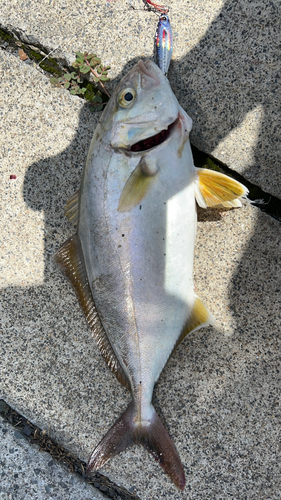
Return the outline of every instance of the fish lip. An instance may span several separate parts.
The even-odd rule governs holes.
[[[150,136],[127,147],[118,148],[126,153],[135,154],[142,154],[143,152],[147,152],[155,149],[160,146],[164,144],[169,140],[178,124],[180,120],[179,114],[176,119],[168,125],[168,127],[163,129],[156,134],[152,136]],[[152,147],[151,145],[152,142]]]

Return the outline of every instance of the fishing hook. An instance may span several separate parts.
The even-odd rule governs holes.
[[[150,0],[145,0],[147,4],[151,5],[152,6],[159,12],[162,14],[167,14],[169,10],[170,9],[166,8],[163,6],[155,3]]]

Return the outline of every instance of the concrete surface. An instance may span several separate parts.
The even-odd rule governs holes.
[[[174,53],[169,78],[180,103],[193,119],[194,123],[192,141],[200,149],[211,154],[268,192],[281,198],[281,171],[280,166],[281,148],[279,139],[281,95],[280,77],[281,7],[279,0],[181,0],[170,0],[169,5],[174,37]],[[31,8],[28,0],[1,0],[0,24],[19,34],[31,44],[38,41],[53,52],[53,56],[65,58],[70,61],[74,59],[76,50],[85,50],[97,52],[104,61],[112,66],[111,75],[119,79],[138,58],[152,57],[157,15],[144,9],[142,0],[121,0],[101,1],[91,0],[75,2],[71,0],[33,0]]]
[[[84,482],[76,475],[69,472],[61,465],[54,461],[48,453],[44,452],[40,452],[37,446],[29,444],[24,435],[0,417],[0,433],[1,437],[0,446],[1,467],[0,500],[22,500],[26,499],[33,500],[67,500],[71,499],[80,500],[98,500],[107,499],[99,491]]]
[[[1,86],[0,91],[0,140],[2,184],[1,245],[1,295],[0,396],[30,420],[46,430],[76,456],[86,461],[93,448],[128,404],[129,396],[109,372],[98,352],[71,288],[53,264],[52,257],[55,251],[74,231],[63,215],[64,202],[77,190],[86,153],[98,117],[78,98],[61,89],[55,88],[31,66],[2,51],[0,57]],[[194,269],[197,292],[217,319],[216,327],[195,332],[179,348],[165,369],[155,391],[155,405],[178,449],[185,468],[187,484],[184,494],[178,493],[150,456],[141,447],[134,447],[111,461],[101,472],[143,499],[257,499],[276,500],[280,498],[281,488],[279,431],[280,427],[280,223],[247,204],[242,209],[222,212],[200,210]],[[225,120],[214,120],[220,114],[204,113],[205,105],[214,110],[215,104],[211,93],[203,100],[194,93],[195,83],[188,72],[188,81],[182,73],[181,80],[193,91],[180,96],[188,112],[193,115],[196,139],[199,128],[204,136],[212,135],[215,147],[219,148],[228,135],[215,138]],[[280,188],[278,162],[263,163],[260,170],[249,168],[246,145],[250,143],[254,148],[259,129],[253,124],[249,105],[235,124],[249,123],[249,137],[243,136],[246,154],[241,156],[243,173],[275,194]],[[1,16],[10,14],[10,23],[21,22],[26,11],[15,2],[9,9],[5,1]],[[197,38],[191,41],[181,62],[184,68],[188,67],[188,60],[201,50]],[[245,101],[236,100],[225,91],[221,95],[222,109],[227,113],[223,96],[229,96],[230,109],[244,110]],[[263,137],[271,156],[276,154],[277,146],[271,150],[271,128],[266,125]],[[205,31],[216,26],[210,5],[209,24],[200,33],[203,41]],[[40,11],[34,8],[26,24],[36,22]],[[99,8],[118,9],[123,2],[112,2]],[[130,58],[121,43],[119,51],[125,62]],[[152,14],[140,11],[135,14],[151,20]],[[197,12],[198,4],[188,4],[189,11]],[[188,109],[190,94],[197,108]],[[134,57],[140,55],[137,45],[131,47]],[[260,88],[260,99],[271,96]],[[63,4],[50,2],[49,11]],[[182,2],[180,12],[185,15],[187,3]],[[76,40],[80,50],[84,35]],[[232,144],[232,151],[239,150],[238,142]],[[216,16],[222,5],[216,2]],[[194,70],[204,72],[199,63]],[[41,36],[33,23],[35,36]],[[17,180],[10,180],[10,174],[17,175]],[[52,24],[51,41],[56,30]],[[242,4],[237,2],[236,15]],[[201,7],[202,20],[206,8]],[[264,108],[257,107],[258,116]],[[236,129],[235,137],[242,141]],[[144,23],[140,25],[146,35]]]

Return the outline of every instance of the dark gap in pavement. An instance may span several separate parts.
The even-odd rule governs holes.
[[[0,415],[8,422],[27,440],[32,444],[38,445],[41,451],[49,452],[52,458],[65,465],[70,472],[77,474],[84,479],[84,481],[96,488],[113,500],[141,500],[138,496],[115,484],[106,477],[96,471],[90,476],[86,474],[86,463],[77,458],[73,457],[71,454],[48,435],[47,431],[43,431],[38,427],[29,421],[6,403],[4,400],[0,399]]]

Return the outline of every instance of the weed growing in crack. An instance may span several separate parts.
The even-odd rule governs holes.
[[[102,97],[102,94],[98,89],[96,93],[92,92],[89,92],[89,82],[85,79],[85,75],[89,73],[93,74],[93,79],[96,85],[100,85],[103,91],[109,99],[110,95],[103,84],[109,81],[108,74],[109,66],[103,66],[100,58],[93,54],[86,52],[85,53],[77,52],[75,62],[71,65],[75,69],[70,73],[65,69],[65,73],[62,77],[54,78],[50,78],[50,82],[56,85],[63,86],[70,91],[71,94],[80,96],[81,97],[85,97],[95,106],[97,111],[101,110],[106,103]]]

